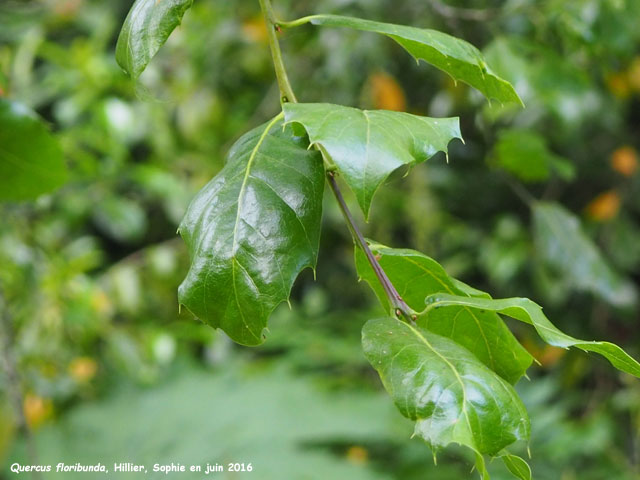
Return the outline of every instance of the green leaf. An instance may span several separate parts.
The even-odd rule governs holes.
[[[493,98],[500,102],[514,102],[522,105],[521,99],[511,84],[502,78],[496,75],[486,63],[482,54],[477,48],[465,41],[439,31],[384,23],[349,17],[323,14],[309,17],[309,21],[315,25],[338,27],[344,27],[387,35],[398,43],[405,49],[417,60],[422,60],[449,74],[455,80],[459,80],[472,86],[484,94],[489,100]]]
[[[468,447],[480,455],[495,455],[507,446],[519,440],[528,440],[530,432],[529,418],[524,406],[512,386],[489,369],[467,350],[451,340],[418,327],[414,327],[393,318],[382,318],[368,321],[363,328],[362,342],[365,355],[373,367],[378,371],[383,383],[402,415],[416,422],[415,433],[436,449],[454,442]]]
[[[608,342],[579,340],[560,331],[551,323],[543,313],[541,307],[529,299],[525,298],[491,299],[466,297],[443,294],[434,294],[426,298],[427,307],[423,313],[427,315],[432,311],[452,305],[465,306],[472,309],[492,311],[498,313],[503,314],[533,326],[544,341],[556,347],[567,348],[573,346],[588,352],[595,352],[605,357],[617,369],[640,378],[640,364],[618,346]]]
[[[239,139],[228,154],[227,164],[220,173],[201,190],[192,202],[179,229],[189,249],[192,263],[188,274],[179,289],[179,301],[204,322],[222,329],[235,341],[247,345],[261,344],[268,317],[277,305],[288,298],[292,284],[300,271],[316,265],[319,243],[324,174],[322,159],[316,151],[307,149],[307,142],[293,135],[290,128],[283,130],[280,115],[266,125],[256,128]]]
[[[507,468],[513,475],[522,480],[532,480],[532,475],[531,470],[527,462],[521,458],[515,455],[505,454],[500,457]]]
[[[528,130],[513,129],[502,132],[497,143],[494,147],[492,156],[490,160],[493,163],[526,182],[535,182],[547,180],[551,171],[558,166],[566,169],[567,161],[557,156],[547,148],[544,138],[534,132]],[[570,170],[565,176],[571,174]],[[570,169],[572,164],[568,163]]]
[[[543,262],[576,290],[589,291],[615,306],[626,307],[634,305],[637,300],[637,292],[631,283],[612,269],[602,256],[598,248],[582,230],[579,219],[560,205],[555,203],[539,202],[533,205],[533,223],[535,247]]]
[[[444,309],[439,309],[426,316],[418,317],[418,326],[453,340],[470,351],[482,362],[507,381],[513,384],[524,374],[533,361],[532,357],[520,344],[497,314],[458,306],[454,306]],[[429,295],[439,292],[462,296],[489,297],[486,293],[472,288],[448,276],[442,266],[432,259],[417,251],[405,249],[393,249],[377,244],[369,246],[378,259],[381,266],[404,300],[413,310],[420,311],[424,309],[424,299]],[[356,253],[356,265],[359,276],[368,282],[387,311],[391,308],[381,287],[363,253],[357,248]]]
[[[191,6],[194,0],[136,0],[125,20],[116,45],[116,59],[118,63],[132,79],[137,79],[176,27],[180,24],[184,14]]]
[[[0,98],[0,200],[19,201],[33,199],[42,194],[50,192],[65,183],[67,179],[67,171],[62,151],[57,141],[50,133],[36,113],[21,104]]]
[[[458,118],[446,118],[436,119],[412,115],[407,113],[378,110],[370,111],[330,104],[301,104],[287,103],[284,107],[286,124],[302,124],[307,131],[311,143],[318,145],[336,166],[354,193],[363,212],[367,217],[373,196],[385,179],[395,170],[403,166],[410,166],[426,160],[439,151],[447,152],[447,145],[454,138],[461,138]]]

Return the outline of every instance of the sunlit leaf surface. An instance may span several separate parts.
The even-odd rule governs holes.
[[[412,115],[407,113],[378,110],[371,111],[330,104],[299,104],[287,103],[284,107],[286,124],[297,123],[302,124],[306,130],[312,144],[319,145],[335,164],[349,186],[354,192],[361,208],[367,217],[372,199],[376,191],[388,176],[395,170],[403,166],[410,166],[426,160],[440,151],[447,152],[448,144],[453,138],[461,138],[458,118],[431,118]]]
[[[299,272],[307,267],[315,267],[317,260],[324,181],[324,171],[320,154],[308,148],[304,140],[294,136],[290,128],[283,130],[281,121],[277,117],[272,121],[242,136],[231,149],[224,169],[200,191],[191,204],[180,226],[180,232],[188,246],[191,257],[191,267],[179,290],[179,301],[204,322],[222,329],[235,341],[249,346],[262,343],[268,316],[278,304],[287,299],[292,285]]]
[[[389,317],[371,320],[364,325],[362,341],[366,357],[379,374],[385,387],[404,416],[416,421],[415,432],[436,449],[454,443],[465,445],[479,454],[495,455],[509,445],[519,440],[528,440],[530,431],[529,419],[523,404],[512,386],[479,361],[475,356],[452,340]]]

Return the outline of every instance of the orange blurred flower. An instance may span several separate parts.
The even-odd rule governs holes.
[[[91,357],[76,357],[69,365],[69,373],[75,380],[81,383],[89,382],[97,373],[97,363]]]
[[[541,363],[543,367],[550,368],[557,364],[558,361],[566,354],[567,350],[557,347],[547,345],[542,349],[540,354],[538,357],[539,362]]]
[[[390,75],[384,72],[380,72],[371,75],[369,81],[373,103],[376,109],[381,109],[395,111],[406,111],[406,97],[402,88],[396,80]]]
[[[529,337],[526,337],[522,342],[522,344],[525,348],[536,360],[543,368],[550,368],[556,365],[561,358],[566,354],[567,350],[549,345],[540,345]]]
[[[26,421],[29,427],[33,429],[36,429],[43,424],[46,420],[50,418],[53,412],[53,406],[51,400],[34,394],[27,394],[24,399],[23,408]]]
[[[242,31],[244,35],[247,40],[256,43],[266,43],[268,40],[266,25],[264,21],[261,16],[259,16],[246,20],[242,25]]]
[[[612,168],[623,175],[628,177],[634,174],[638,167],[637,151],[632,147],[626,145],[615,150],[612,154],[610,160]]]
[[[620,196],[615,191],[611,190],[601,194],[596,197],[587,205],[586,210],[588,216],[597,221],[605,221],[610,220],[616,216],[620,208],[621,202]]]

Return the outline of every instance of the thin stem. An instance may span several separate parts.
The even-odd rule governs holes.
[[[371,251],[364,237],[360,231],[343,197],[335,178],[334,172],[327,172],[327,178],[328,182],[335,196],[347,224],[358,247],[362,249],[375,274],[382,286],[396,316],[404,319],[409,322],[415,320],[415,313],[403,300]]]
[[[362,249],[378,280],[382,286],[396,316],[408,322],[415,321],[416,313],[404,301],[397,291],[373,254],[354,220],[352,215],[344,199],[335,179],[335,166],[331,161],[329,157],[322,147],[315,147],[321,151],[327,173],[327,180],[338,203],[354,240],[358,247]],[[281,94],[281,103],[298,103],[287,75],[277,37],[277,31],[282,27],[294,27],[311,21],[314,16],[305,17],[291,22],[279,22],[275,17],[270,0],[259,0],[260,4],[267,26],[271,51],[277,79]]]
[[[260,4],[267,27],[268,37],[271,52],[277,80],[280,91],[281,103],[294,102],[298,102],[292,88],[285,68],[279,43],[277,36],[277,32],[279,27],[272,8],[270,0],[259,0]]]

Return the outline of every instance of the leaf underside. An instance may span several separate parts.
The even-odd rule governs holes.
[[[640,378],[640,364],[618,346],[609,342],[580,340],[572,337],[558,330],[547,318],[543,313],[541,307],[529,299],[525,298],[492,299],[488,298],[475,298],[455,296],[443,294],[434,294],[426,298],[427,311],[453,305],[485,310],[502,314],[529,324],[533,326],[544,341],[551,345],[563,348],[576,347],[588,352],[598,353],[606,358],[617,369]]]
[[[191,7],[193,0],[136,0],[124,22],[116,46],[116,60],[126,73],[134,79],[138,78],[175,28],[179,26],[186,11]]]
[[[532,357],[520,344],[498,315],[494,312],[453,305],[449,307],[434,310],[427,316],[419,316],[418,325],[434,333],[450,338],[470,351],[482,362],[511,384],[515,384],[524,374],[533,361]],[[414,311],[423,311],[426,296],[437,293],[445,293],[463,296],[475,296],[484,293],[473,289],[450,277],[436,261],[417,251],[406,249],[393,249],[377,244],[371,244],[370,248],[377,257],[381,266],[404,300]],[[387,312],[390,308],[387,298],[365,256],[360,250],[356,248],[356,263],[358,275],[371,286]]]
[[[34,199],[40,195],[49,192],[62,185],[67,179],[67,171],[62,151],[57,141],[50,133],[44,124],[33,111],[20,104],[0,98],[0,200],[7,200],[18,201]]]
[[[477,48],[465,41],[439,31],[372,21],[356,18],[334,15],[321,14],[310,17],[311,23],[315,25],[335,27],[344,27],[386,35],[394,40],[406,50],[417,60],[422,60],[449,74],[454,80],[461,81],[468,84],[483,93],[485,97],[505,103],[512,102],[522,105],[522,101],[511,84],[494,73],[486,63],[482,54]]]
[[[407,113],[378,110],[370,111],[330,104],[300,104],[288,103],[284,105],[285,124],[301,124],[307,132],[311,143],[319,146],[336,166],[344,179],[355,194],[359,205],[367,218],[372,199],[376,191],[388,176],[397,169],[404,166],[411,166],[426,160],[438,152],[447,152],[448,143],[455,138],[461,138],[458,118],[431,118],[412,115]]]
[[[268,317],[277,305],[288,298],[293,283],[300,271],[307,267],[315,268],[320,235],[324,173],[323,163],[319,153],[307,149],[308,145],[304,139],[294,136],[290,128],[284,129],[277,116],[271,123],[257,128],[241,137],[231,149],[224,169],[200,191],[192,202],[180,227],[180,232],[190,250],[191,267],[179,290],[179,301],[204,322],[224,330],[234,341],[246,345],[261,344]]]
[[[403,415],[416,422],[415,434],[427,441],[435,450],[454,442],[469,447],[480,455],[497,455],[501,450],[519,440],[528,440],[530,432],[529,418],[524,406],[512,386],[484,365],[470,352],[453,341],[422,328],[409,325],[393,318],[388,317],[368,321],[365,325],[362,334],[363,349],[368,360],[378,372],[386,389]]]

